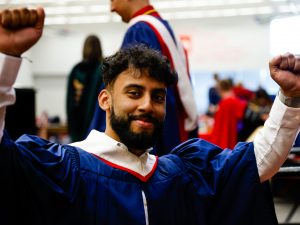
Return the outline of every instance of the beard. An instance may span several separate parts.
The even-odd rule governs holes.
[[[120,139],[120,141],[128,147],[128,149],[147,149],[154,146],[157,140],[162,133],[163,127],[163,122],[155,118],[149,114],[142,114],[137,116],[131,115],[126,116],[128,117],[122,116],[117,116],[112,107],[110,119],[111,128],[116,132]],[[130,127],[131,121],[135,120],[145,118],[154,124],[154,130],[150,133],[145,131],[139,132],[134,132]]]

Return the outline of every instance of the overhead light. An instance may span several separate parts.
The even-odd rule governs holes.
[[[264,0],[229,0],[228,3],[228,4],[232,5],[233,4],[237,5],[235,4],[253,4],[262,3],[266,1]]]
[[[110,17],[108,16],[79,16],[77,17],[71,17],[68,19],[68,23],[71,24],[84,24],[101,23],[106,23],[110,21]]]
[[[56,17],[46,17],[45,20],[45,25],[59,25],[66,24],[67,22],[67,18],[64,16],[58,16]]]
[[[110,8],[109,5],[91,5],[93,6],[88,6],[88,11],[92,13],[99,13],[106,12],[110,12]]]
[[[110,17],[108,16],[74,16],[70,17],[58,16],[56,17],[50,17],[46,18],[45,23],[45,25],[54,25],[73,24],[87,24],[102,23],[106,23],[110,21]]]
[[[240,16],[244,16],[270,14],[274,14],[274,11],[280,15],[289,13],[298,14],[300,10],[300,5],[296,4],[296,0],[157,0],[152,3],[166,19],[181,19],[214,18]],[[45,9],[47,17],[46,22],[47,25],[57,24],[72,23],[92,23],[99,21],[99,23],[108,22],[120,22],[121,20],[120,16],[110,13],[109,0],[26,0],[0,0],[0,7],[23,6],[33,6],[42,5]]]
[[[163,17],[167,19],[188,19],[207,18],[214,18],[227,17],[242,16],[246,16],[260,14],[272,14],[274,10],[270,7],[249,7],[247,8],[234,8],[224,9],[204,10],[180,11],[181,12],[166,12],[162,13]]]
[[[258,7],[256,10],[257,14],[272,14],[273,13],[273,9],[271,7],[267,6],[263,7]]]
[[[238,12],[238,10],[236,9],[225,9],[221,11],[223,16],[228,17],[239,15]]]
[[[10,4],[15,4],[19,5],[26,4],[24,5],[29,4],[36,4],[49,3],[53,3],[57,1],[51,0],[10,0],[9,3]]]
[[[255,8],[240,8],[239,11],[239,15],[245,16],[248,15],[254,15],[256,12]]]
[[[186,1],[182,0],[180,1],[158,1],[153,3],[154,6],[159,9],[167,9],[174,8],[172,9],[179,8],[188,8],[212,6],[217,6],[236,5],[255,4],[262,3],[266,1],[264,0],[218,0],[210,1],[192,0]]]
[[[46,7],[45,10],[46,14],[49,15],[69,14],[76,14],[85,13],[87,12],[86,7],[82,6],[68,6],[64,7],[62,6],[60,7]]]

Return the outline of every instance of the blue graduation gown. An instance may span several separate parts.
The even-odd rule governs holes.
[[[0,224],[8,225],[13,224],[48,225],[72,224],[99,225],[103,224],[116,225],[135,225],[146,224],[142,190],[147,198],[147,210],[150,224],[187,225],[191,224],[206,225],[266,225],[277,224],[272,198],[266,184],[260,184],[252,144],[244,143],[236,147],[233,151],[221,149],[201,139],[193,139],[175,148],[172,153],[159,158],[157,167],[151,178],[147,182],[143,182],[127,172],[109,166],[93,155],[75,147],[51,143],[34,136],[25,135],[13,143],[5,133],[0,148],[0,176],[1,180],[0,191]]]

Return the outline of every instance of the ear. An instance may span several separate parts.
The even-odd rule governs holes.
[[[98,102],[101,109],[105,111],[109,110],[111,106],[111,96],[108,90],[106,89],[104,89],[99,93],[98,98]]]

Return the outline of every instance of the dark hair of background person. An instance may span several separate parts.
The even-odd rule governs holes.
[[[83,60],[90,61],[96,61],[94,60],[102,61],[103,59],[102,48],[101,43],[98,37],[94,35],[89,35],[86,39],[84,43],[83,52]]]
[[[220,80],[218,84],[218,87],[219,91],[228,91],[232,90],[233,86],[232,80],[230,79],[223,79],[225,80]]]

